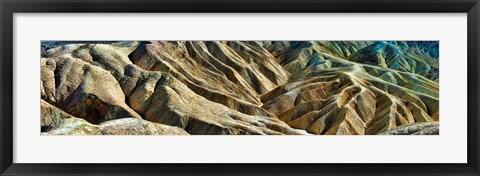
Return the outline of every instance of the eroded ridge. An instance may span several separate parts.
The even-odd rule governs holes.
[[[424,42],[322,41],[302,41],[298,42],[282,41],[167,41],[87,42],[70,42],[43,42],[41,62],[42,134],[49,135],[97,135],[101,134],[128,135],[245,134],[321,134],[336,135],[355,134],[362,135],[385,134],[438,134],[439,108],[438,42]]]

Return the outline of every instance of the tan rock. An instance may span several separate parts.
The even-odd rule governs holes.
[[[125,117],[133,117],[142,118],[125,103],[125,96],[119,84],[109,72],[99,67],[90,64],[80,59],[77,59],[62,55],[56,58],[46,59],[46,63],[55,63],[56,66],[54,70],[50,69],[43,69],[42,76],[46,78],[42,80],[42,86],[46,93],[42,95],[42,99],[77,117],[85,119],[92,123],[99,123],[107,120]],[[53,92],[51,85],[54,81],[55,88]],[[55,75],[54,79],[50,75]]]
[[[73,42],[58,42],[51,46],[42,46],[41,70],[42,130],[46,134],[112,134],[116,135],[143,134],[181,135],[186,134],[294,134],[361,135],[379,134],[412,124],[429,123],[439,119],[438,55],[432,54],[423,47],[432,47],[432,44],[409,44],[405,42],[341,41],[163,41],[139,42],[134,41],[118,42]],[[418,126],[419,134],[433,133],[436,129],[421,131],[431,126]]]
[[[378,134],[381,135],[439,135],[439,123],[437,122],[423,122],[419,123],[416,123],[403,126],[400,126],[391,130]]]

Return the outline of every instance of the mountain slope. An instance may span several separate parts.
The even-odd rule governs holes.
[[[82,126],[100,131],[103,124],[125,125],[129,128],[116,127],[106,132],[77,133],[82,134],[130,134],[129,130],[142,131],[138,125],[151,123],[159,129],[176,128],[173,133],[167,132],[143,131],[135,134],[334,134],[338,135],[351,134],[365,135],[382,134],[400,134],[400,132],[387,132],[401,127],[418,123],[439,121],[438,42],[361,41],[152,41],[101,42],[43,42],[41,63],[42,73],[41,91],[42,101],[66,114],[68,120],[57,119],[54,125],[42,123],[42,134],[63,134],[58,132],[64,123],[81,124],[77,130],[82,132]],[[56,119],[58,115],[42,112],[42,119]],[[144,128],[154,129],[150,124]]]

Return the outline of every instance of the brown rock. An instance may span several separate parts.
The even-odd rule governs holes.
[[[55,63],[49,65],[56,65],[55,70],[46,67],[42,71],[42,86],[45,93],[42,93],[42,99],[77,117],[85,119],[92,123],[99,123],[107,120],[125,117],[133,117],[142,118],[138,114],[125,104],[125,96],[119,84],[111,74],[103,69],[81,60],[62,55],[56,58],[45,59],[46,63]],[[55,84],[55,89],[50,85]],[[55,75],[54,79],[51,75]]]
[[[220,41],[76,42],[58,42],[54,46],[42,47],[41,69],[42,127],[43,134],[112,134],[117,135],[140,134],[326,134],[334,135],[359,134],[379,134],[412,124],[428,123],[439,120],[438,58],[424,50],[422,44],[414,45],[404,42],[340,41]],[[419,125],[416,134],[430,134],[439,129]]]
[[[416,123],[408,125],[398,127],[388,131],[378,134],[381,135],[439,135],[439,123],[437,122],[424,122],[420,123]]]

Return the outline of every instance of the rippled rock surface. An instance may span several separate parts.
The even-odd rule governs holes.
[[[247,134],[270,135],[303,135],[307,134],[328,135],[409,135],[413,134],[428,135],[439,133],[439,59],[438,42],[432,41],[405,42],[399,41],[123,41],[43,41],[41,47],[41,135],[238,135]]]

